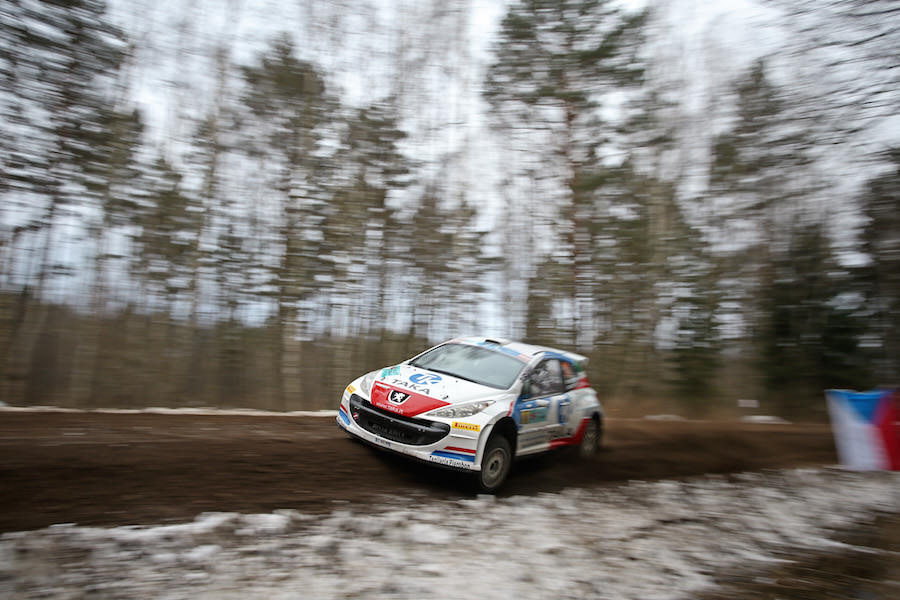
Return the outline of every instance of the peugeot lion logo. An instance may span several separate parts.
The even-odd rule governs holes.
[[[388,397],[388,399],[391,403],[399,405],[405,402],[410,396],[409,394],[397,391],[391,391]]]

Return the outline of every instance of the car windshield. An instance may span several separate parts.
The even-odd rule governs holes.
[[[429,351],[409,363],[410,365],[453,376],[497,389],[508,389],[513,384],[525,365],[522,361],[494,350],[467,344],[458,344],[454,343],[440,346]]]

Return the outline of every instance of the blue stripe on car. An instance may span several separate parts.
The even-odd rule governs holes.
[[[447,458],[465,461],[474,463],[475,458],[472,456],[452,452],[442,451],[432,451],[432,456]]]

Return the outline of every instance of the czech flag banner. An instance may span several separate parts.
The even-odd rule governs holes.
[[[839,460],[844,465],[855,470],[900,470],[900,401],[897,390],[879,390],[864,392],[857,392],[845,390],[826,390],[826,396]]]

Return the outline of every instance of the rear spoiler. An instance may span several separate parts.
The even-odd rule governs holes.
[[[588,360],[588,357],[572,352],[546,347],[540,347],[534,354],[545,353],[549,355],[555,355],[563,357],[570,361],[583,365],[587,364]]]

